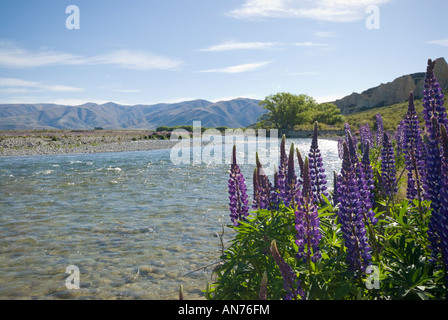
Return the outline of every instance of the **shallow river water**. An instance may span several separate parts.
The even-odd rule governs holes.
[[[172,164],[170,149],[134,152],[16,157],[0,157],[0,299],[177,299],[179,284],[183,285],[185,299],[200,299],[211,276],[211,265],[219,260],[222,245],[218,236],[223,226],[230,223],[228,207],[228,172],[230,166],[224,163],[206,164]],[[337,153],[337,141],[318,140],[331,186],[332,171],[338,171],[341,163]],[[242,164],[241,169],[247,181],[250,200],[253,164]],[[308,152],[311,141],[307,139],[291,139],[305,156]],[[223,238],[229,240],[232,232],[227,229]],[[72,289],[77,283],[79,279],[79,289]]]

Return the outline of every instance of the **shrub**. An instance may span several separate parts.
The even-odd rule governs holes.
[[[309,158],[296,153],[300,172],[296,173],[293,143],[288,158],[284,136],[281,145],[279,169],[272,183],[262,172],[263,168],[258,161],[253,176],[254,192],[252,211],[237,215],[247,203],[245,180],[234,159],[228,191],[235,192],[235,183],[231,184],[232,178],[238,177],[238,196],[231,194],[230,210],[233,224],[229,226],[236,234],[221,257],[221,263],[215,270],[216,280],[204,292],[207,299],[306,299],[311,300],[334,299],[447,299],[448,243],[448,137],[446,129],[448,122],[441,92],[433,73],[434,63],[429,59],[423,100],[426,135],[423,140],[418,125],[401,125],[399,130],[404,130],[404,134],[390,135],[384,131],[381,114],[376,115],[378,133],[375,137],[366,125],[361,129],[359,142],[346,123],[346,137],[340,140],[341,173],[334,173],[333,191],[327,193],[311,187],[317,185],[316,176],[326,182],[325,172],[311,173]],[[405,124],[416,118],[412,99],[410,99]],[[317,148],[317,125],[309,155],[310,159]],[[399,188],[407,190],[405,198],[398,198]],[[421,140],[426,144],[423,148],[419,146]]]

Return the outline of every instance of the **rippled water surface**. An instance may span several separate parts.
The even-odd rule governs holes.
[[[211,265],[219,260],[221,245],[218,235],[222,230],[222,225],[229,224],[227,183],[229,166],[223,163],[209,165],[173,164],[168,149],[136,152],[0,158],[0,299],[177,299],[178,285],[183,284],[185,299],[200,299],[211,274]],[[341,167],[337,154],[337,141],[319,140],[328,176]],[[80,290],[69,290],[66,285],[67,277],[66,268],[73,265],[79,268]],[[304,155],[308,154],[310,139],[291,139]],[[241,169],[246,178],[252,176],[253,164],[242,164]],[[251,199],[251,179],[248,179],[249,198]],[[230,240],[231,232],[228,228],[224,237]]]

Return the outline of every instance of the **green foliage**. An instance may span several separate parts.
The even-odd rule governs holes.
[[[335,211],[329,200],[325,198],[325,204],[320,205],[319,212],[322,238],[320,248],[323,257],[315,263],[311,263],[311,268],[306,264],[296,259],[297,247],[295,243],[294,213],[292,209],[283,207],[278,211],[270,211],[264,210],[254,211],[247,221],[236,227],[231,226],[237,234],[221,258],[223,263],[216,271],[217,281],[207,287],[206,294],[207,299],[226,300],[249,300],[258,299],[264,272],[268,278],[267,299],[279,300],[285,295],[282,276],[270,252],[270,243],[275,240],[279,251],[285,261],[293,268],[305,291],[307,300],[412,299],[444,299],[446,295],[443,279],[443,271],[437,269],[435,264],[429,261],[430,253],[427,248],[426,227],[430,215],[429,202],[424,202],[422,212],[413,204],[403,201],[392,206],[389,211],[383,211],[377,214],[379,221],[374,228],[374,242],[373,265],[380,272],[376,275],[379,287],[374,287],[374,275],[365,274],[361,275],[350,272],[345,257],[346,250]],[[369,290],[368,283],[372,286]]]
[[[322,103],[324,104],[319,104],[315,110],[311,110],[312,114],[312,123],[316,122],[330,125],[345,124],[345,117],[341,113],[340,109],[338,109],[336,105],[329,103]]]
[[[398,125],[407,111],[408,105],[408,101],[402,102],[382,107],[370,109],[345,115],[345,122],[348,122],[353,132],[357,131],[362,124],[368,123],[372,130],[376,131],[376,123],[375,114],[380,113],[383,119],[384,130],[391,132],[395,131]],[[416,99],[414,101],[417,114],[419,118],[419,122],[423,130],[424,128],[424,121],[422,112],[423,108],[421,98],[420,100]],[[448,102],[448,90],[444,90],[445,94],[444,100],[445,106]],[[339,128],[343,129],[343,125]]]
[[[231,129],[225,126],[220,126],[215,128],[217,129],[217,130],[221,132],[225,132],[226,129]]]
[[[297,95],[282,92],[267,97],[259,103],[268,111],[268,112],[260,117],[262,127],[271,124],[278,129],[293,129],[297,125],[315,124],[316,121],[320,123],[332,125],[344,123],[344,118],[341,114],[339,109],[333,104],[327,103],[319,104],[311,97],[303,94]]]
[[[156,128],[157,133],[158,132],[163,131],[172,131],[174,130],[173,127],[164,126],[160,126]]]
[[[241,225],[237,227],[232,227],[236,232],[236,236],[231,245],[225,252],[222,258],[226,262],[219,267],[216,272],[219,276],[219,285],[212,285],[210,293],[214,299],[226,300],[251,299],[258,299],[259,291],[264,272],[267,271],[268,281],[268,299],[280,299],[283,292],[283,285],[280,272],[270,252],[270,245],[272,240],[276,240],[280,252],[286,261],[294,261],[294,250],[292,242],[291,233],[294,221],[294,212],[284,209],[274,214],[266,210],[260,210],[255,214],[250,216],[246,222],[241,222]]]
[[[351,114],[345,116],[347,123],[349,123],[352,130],[358,130],[360,125],[361,125],[367,122],[372,130],[376,131],[376,122],[375,115],[379,112],[382,116],[383,120],[384,130],[392,132],[396,130],[397,126],[403,118],[407,111],[408,107],[408,102],[401,102],[393,105],[377,108],[367,110]],[[419,121],[423,129],[424,122],[422,112],[423,108],[421,100],[414,100],[416,111],[419,117]]]
[[[284,288],[282,275],[270,251],[270,244],[275,241],[280,254],[301,281],[301,287],[305,292],[307,300],[430,300],[442,300],[447,298],[447,289],[444,281],[445,271],[430,259],[431,254],[427,237],[428,224],[431,216],[430,202],[404,199],[400,199],[399,194],[389,198],[382,196],[378,179],[381,173],[381,147],[375,145],[370,151],[371,164],[375,172],[375,204],[373,209],[378,222],[367,230],[367,237],[372,250],[372,273],[367,272],[363,274],[350,272],[346,258],[346,249],[337,215],[338,208],[331,200],[331,195],[318,205],[321,238],[320,243],[321,258],[314,263],[306,263],[296,258],[298,248],[295,242],[296,235],[294,210],[281,204],[279,210],[255,210],[239,227],[229,226],[234,231],[235,236],[221,257],[222,264],[215,270],[216,281],[206,287],[205,298],[212,300],[248,300],[259,299],[263,276],[267,279],[267,299],[279,300],[283,298],[286,292]],[[397,173],[398,185],[405,189],[404,162],[401,155],[396,152]]]

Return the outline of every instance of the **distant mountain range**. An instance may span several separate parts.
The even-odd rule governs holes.
[[[163,103],[151,105],[140,105],[128,106],[116,104],[111,102],[103,104],[88,103],[80,106],[70,106],[51,104],[0,104],[0,130],[11,129],[92,129],[96,127],[101,127],[105,129],[155,129],[160,126],[192,125],[195,120],[201,121],[202,127],[214,127],[225,126],[231,128],[246,127],[257,122],[259,117],[267,111],[259,105],[260,100],[241,98],[228,101],[220,101],[215,103],[201,99],[176,103]],[[391,82],[374,87],[360,93],[354,93],[333,102],[345,115],[406,101],[409,97],[409,92],[414,91],[415,98],[420,99],[422,95],[425,72],[420,72],[399,77]],[[444,58],[436,59],[435,75],[442,89],[448,89],[448,65]]]
[[[420,72],[402,76],[390,82],[367,90],[361,93],[353,93],[343,98],[333,102],[341,111],[345,115],[371,109],[390,105],[408,100],[410,91],[413,91],[416,99],[422,98],[423,94],[423,87],[426,71],[424,72]],[[448,89],[448,65],[444,58],[437,58],[434,73],[442,89]]]
[[[96,127],[107,129],[155,129],[159,126],[192,125],[194,120],[201,121],[201,127],[214,127],[225,126],[231,128],[245,127],[257,122],[259,116],[267,112],[259,104],[259,100],[239,98],[228,101],[220,101],[215,103],[204,100],[197,100],[174,103],[163,103],[152,105],[140,105],[128,106],[116,104],[111,102],[103,104],[88,103],[78,106],[70,106],[51,104],[0,104],[0,129],[92,129]]]

